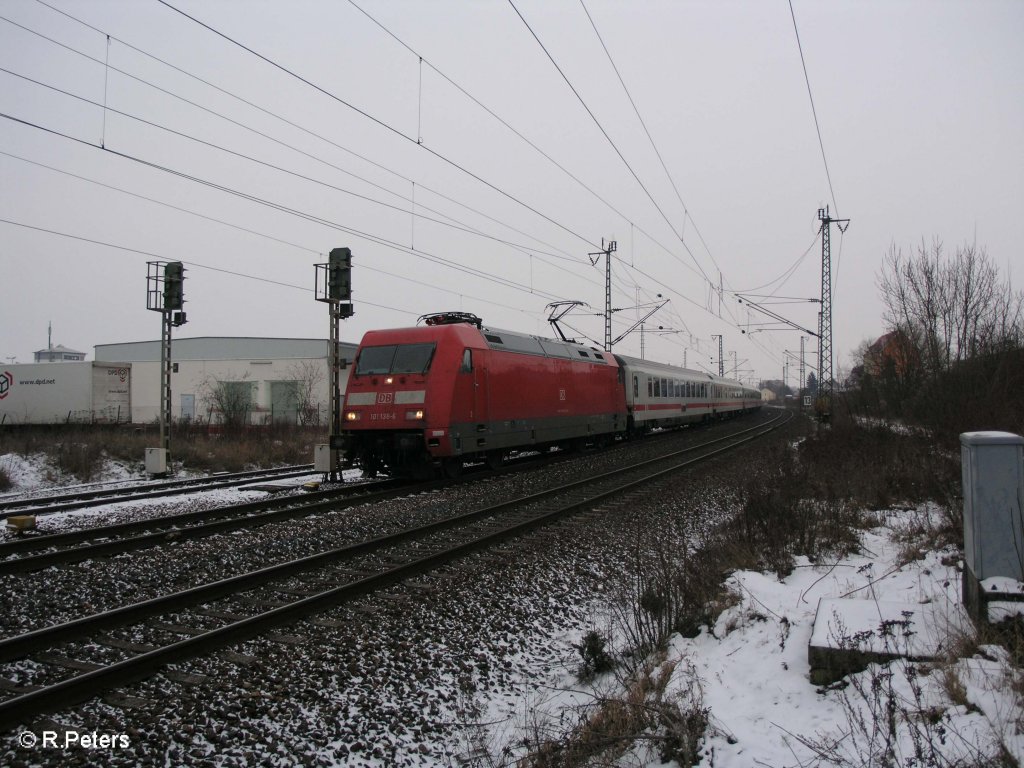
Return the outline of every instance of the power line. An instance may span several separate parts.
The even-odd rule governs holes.
[[[593,112],[522,14],[515,5],[514,0],[508,0],[510,5],[578,100],[640,187],[671,230],[675,233],[670,220],[648,190]],[[710,283],[710,280],[686,244],[681,242],[706,280]]]
[[[635,101],[620,72],[584,1],[580,0],[581,5],[635,113],[669,181],[684,212],[684,221],[689,218],[715,267],[719,268],[717,262],[698,231],[685,203],[682,198],[675,181],[666,164],[637,106]],[[685,246],[682,228],[676,235]]]
[[[143,255],[154,259],[169,260],[171,257],[143,250],[38,226],[3,218],[0,218],[0,222],[19,227],[109,248]],[[253,274],[220,268],[197,262],[174,257],[173,260],[180,261],[191,266],[228,275],[312,293],[312,289],[306,287],[258,276]],[[435,289],[440,288],[412,278],[363,264],[360,268]],[[360,299],[360,303],[377,308],[395,311],[410,315],[418,315],[418,313],[401,308]],[[487,303],[518,311],[522,311],[517,308],[492,302]],[[446,292],[462,296],[457,291],[441,288]]]
[[[448,220],[444,221],[424,216],[412,210],[407,210],[288,170],[174,130],[72,93],[13,71],[0,67],[0,71],[97,107],[103,110],[104,120],[108,111],[175,134],[220,150],[301,178],[330,187],[335,190],[400,212],[495,241],[526,253],[540,253],[544,255],[575,262],[573,257],[522,245],[491,235],[421,203],[421,207]],[[408,202],[410,199],[319,157],[161,87],[153,83],[114,66],[110,66],[98,59],[0,15],[0,19],[80,56],[236,126],[363,182],[374,188]],[[473,211],[498,224],[543,244],[552,249],[556,247],[478,211]],[[457,222],[460,226],[448,222]]]
[[[747,294],[755,291],[762,290],[776,283],[782,281],[775,290],[780,290],[803,262],[818,242],[818,234],[816,233],[812,242],[802,255],[799,256],[793,264],[778,277],[762,285],[747,289],[738,289],[730,292],[734,294],[741,293]]]
[[[165,0],[156,0],[161,4],[265,62],[271,66],[298,80],[318,92],[347,107],[398,137],[423,148],[428,153],[559,228],[590,246],[597,246],[585,237],[531,206],[519,198],[504,190],[446,156],[434,150],[396,128],[307,79],[220,31],[175,7]]]
[[[438,68],[381,22],[353,1],[349,0],[352,5],[389,36],[421,62],[429,67],[464,96],[509,130],[553,165],[603,204],[611,211],[637,229],[664,252],[678,260],[677,255],[647,231],[640,227],[627,216],[537,145],[449,76]],[[709,255],[712,255],[694,222],[694,228]],[[691,267],[680,260],[681,265],[693,271]],[[684,247],[689,251],[688,247],[683,243]],[[695,258],[691,252],[691,258]]]
[[[533,236],[507,223],[499,220],[471,206],[420,182],[415,181],[398,172],[324,136],[213,83],[189,71],[102,30],[42,0],[36,2],[138,53],[239,102],[338,149],[408,183],[412,184],[462,208],[519,234],[526,236],[554,250],[562,251],[565,257],[552,253],[545,254],[558,258],[573,259],[567,252]],[[338,170],[407,201],[410,200],[399,194],[381,187],[358,175],[329,163],[315,156],[314,159],[323,162]],[[25,27],[20,27],[28,31],[76,53],[99,63],[96,59]],[[127,76],[163,91],[163,89],[124,71],[116,70]],[[455,219],[423,205],[426,209],[453,220]],[[183,98],[168,91],[164,91],[175,98]],[[253,131],[259,135],[276,140],[257,131]],[[207,110],[200,105],[192,104],[201,109]],[[218,113],[211,113],[222,117]],[[249,130],[254,130],[242,125]]]
[[[789,0],[789,5],[800,56],[802,66],[813,115],[816,130],[832,201],[837,217],[839,213],[839,208],[836,200],[829,170],[819,122],[814,102],[806,64],[793,7],[792,0]]]
[[[516,290],[552,299],[562,298],[544,291],[538,291],[528,286],[453,262],[421,250],[413,250],[399,243],[316,216],[232,188],[125,153],[80,139],[5,113],[0,113],[0,117],[68,140],[185,179],[304,219],[331,228],[339,230],[377,244],[419,257],[457,271]]]
[[[609,209],[627,222],[630,218],[620,211],[611,203],[527,137],[448,75],[415,50],[385,25],[353,1],[349,0],[350,4],[385,33],[422,62],[464,96],[510,131]]]
[[[323,251],[298,244],[264,233],[178,206],[96,180],[17,155],[0,150],[0,154],[14,159],[114,191],[212,222],[267,239],[272,241],[314,254],[322,255]]]
[[[356,198],[371,203],[466,233],[476,235],[528,253],[541,253],[557,258],[562,257],[508,241],[464,225],[457,225],[417,213],[320,180],[227,148],[112,107],[107,106],[57,87],[0,67],[0,71],[104,110],[104,114],[110,112],[179,137],[297,178]],[[319,159],[259,132],[253,131],[258,134],[314,159]],[[181,99],[187,103],[199,106],[186,99]],[[341,171],[347,172],[330,164],[325,163]],[[214,114],[219,114],[210,110],[205,110]],[[223,118],[234,123],[230,118]]]
[[[185,16],[191,20],[209,29],[225,39],[237,45],[238,45],[247,51],[260,58],[263,59],[274,66],[279,68],[286,72],[288,74],[299,79],[300,81],[304,82],[314,88],[339,101],[347,106],[349,106],[353,108],[362,113],[361,110],[359,110],[346,102],[331,94],[323,90],[323,89],[316,85],[311,83],[300,76],[299,76],[283,67],[271,61],[264,56],[254,51],[253,51],[240,43],[239,43],[226,35],[215,30],[210,27],[202,22],[197,20],[185,13],[180,11],[172,6],[168,3],[163,0],[160,0],[161,3],[172,9]],[[197,78],[196,76],[186,72],[177,67],[162,60],[156,57],[152,57],[152,55],[136,47],[126,43],[124,41],[118,40],[118,42],[120,42],[133,49],[134,50],[138,51],[144,55],[149,56],[154,59],[169,66],[190,76],[191,77],[195,77],[202,82],[211,86],[222,92],[228,93],[228,95],[230,95],[234,96],[233,94],[229,94],[231,93],[223,90],[225,89],[222,89],[216,86],[214,86],[201,78]],[[641,228],[641,232],[646,235],[655,243],[669,254],[674,256],[669,249],[665,248],[665,246],[659,243],[652,237],[642,229]],[[460,89],[463,93],[466,93],[467,97],[471,98],[473,101],[477,103],[486,110],[488,108],[484,107],[483,106],[483,105],[475,99],[458,86],[456,84],[456,87]],[[92,29],[93,29],[102,33],[102,31],[98,30],[94,27],[85,23],[75,19],[77,21]],[[410,137],[405,137],[405,135],[395,129],[391,129],[404,137],[408,139]],[[46,6],[52,8],[52,6],[50,6],[43,2],[43,0],[37,0],[37,1]],[[451,79],[446,77],[448,76],[443,75],[443,73],[439,73],[444,77],[450,81],[448,82],[452,82],[453,85],[455,85],[453,81],[449,80]],[[392,244],[387,242],[389,241],[383,241],[393,247],[398,245],[396,244]],[[398,40],[398,38],[394,36],[394,35],[387,30],[385,28],[385,32],[386,31]],[[69,15],[62,12],[64,11],[59,11],[59,9],[53,9],[65,15]],[[130,77],[134,77],[134,76],[127,73],[123,73]],[[697,264],[698,268],[700,268],[700,266],[696,261],[694,258],[694,263]],[[264,108],[256,107],[258,108],[265,112],[267,112],[267,110],[262,109]],[[248,104],[251,104],[251,102],[247,102],[243,99],[242,101]],[[364,233],[360,233],[362,237],[363,236],[368,236]],[[536,292],[532,290],[532,287],[530,290],[531,293],[536,293]],[[168,94],[174,96],[177,98],[181,98],[179,97],[178,97],[174,94]],[[489,110],[487,110],[487,111],[493,115],[494,113]],[[687,245],[686,247],[684,242],[684,248],[685,246],[689,252],[689,249]],[[274,114],[274,113],[268,113],[273,115],[276,117],[280,117],[275,115]],[[288,121],[285,121],[290,123],[288,124],[296,125],[293,123],[291,123]],[[707,280],[706,274],[703,279]],[[400,40],[399,41],[402,45],[406,45],[403,42],[402,44]],[[691,253],[691,259],[693,256],[692,251]],[[497,117],[495,118],[501,120],[495,115],[493,116]],[[201,109],[205,109],[206,108],[200,107]],[[270,137],[267,137],[272,139],[270,140],[275,140]],[[69,16],[69,18],[75,18],[70,16]],[[380,27],[384,28],[381,24]],[[518,134],[516,131],[517,135],[521,135],[522,134]],[[506,241],[502,241],[498,240],[501,242],[505,242]],[[404,248],[400,248],[400,249],[405,250]],[[404,47],[408,48],[408,45]],[[446,159],[447,161],[447,158],[443,158],[441,159]],[[620,212],[619,215],[623,215]],[[690,217],[690,218],[692,222],[692,217]],[[558,266],[556,265],[552,265],[556,267]],[[520,287],[519,285],[520,289],[522,289],[521,285]],[[536,146],[534,145],[530,144],[532,145],[530,146]],[[405,211],[403,211],[407,213],[409,212]],[[706,247],[706,242],[705,244],[705,249]],[[515,248],[514,244],[510,244],[514,246]],[[508,127],[511,129],[511,126]],[[371,115],[371,119],[373,119],[372,117]],[[280,118],[278,119],[282,119],[284,118]],[[159,126],[157,127],[161,127],[163,126]],[[350,151],[348,150],[346,149],[346,151]],[[397,210],[401,210],[403,209],[399,209]],[[699,232],[698,230],[698,234],[699,236]],[[688,266],[686,265],[684,264],[684,266]],[[436,68],[435,71],[437,71]],[[539,148],[538,151],[540,151]],[[623,218],[625,218],[624,215]],[[429,66],[429,61],[428,64]],[[164,89],[159,89],[162,90]],[[187,101],[189,100],[184,100]],[[218,113],[213,113],[216,114]],[[376,121],[379,122],[381,121]],[[259,134],[262,135],[264,134]],[[231,150],[226,150],[229,151]],[[247,158],[250,159],[252,158]],[[258,162],[260,161],[255,161]],[[341,170],[343,169],[338,169]]]

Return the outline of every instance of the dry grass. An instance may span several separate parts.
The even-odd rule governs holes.
[[[141,471],[146,448],[159,446],[159,432],[155,426],[135,427],[106,427],[73,425],[50,428],[9,428],[0,430],[0,454],[15,453],[26,456],[45,455],[55,475],[73,478],[80,482],[94,481],[103,470],[105,461],[119,462]],[[322,428],[274,426],[227,434],[212,434],[200,429],[175,429],[171,434],[171,458],[175,471],[217,472],[311,463],[314,445],[327,439]]]
[[[666,661],[662,655],[647,664],[628,680],[621,680],[621,692],[613,696],[597,696],[592,703],[576,713],[577,727],[557,737],[540,738],[530,745],[529,754],[517,763],[520,768],[571,768],[596,765],[613,765],[640,741],[651,744],[662,762],[676,761],[682,767],[698,763],[700,744],[708,725],[709,709],[704,705],[702,692],[693,675],[688,676],[695,683],[690,689],[676,696],[667,696],[665,691],[676,667],[676,662]]]

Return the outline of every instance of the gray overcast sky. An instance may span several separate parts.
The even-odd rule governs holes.
[[[833,227],[834,351],[844,367],[855,345],[884,331],[875,280],[887,250],[940,238],[949,250],[974,240],[1019,281],[1024,224],[1024,2],[793,2],[832,182],[827,180],[787,2],[430,1],[280,2],[120,0],[0,0],[0,137],[0,220],[0,253],[0,364],[31,361],[53,322],[53,341],[91,354],[95,344],[158,338],[159,316],[145,310],[146,260],[185,260],[188,322],[176,335],[327,336],[327,309],[313,300],[313,265],[338,245],[354,250],[356,316],[343,324],[342,338],[355,342],[366,329],[410,325],[422,314],[451,308],[476,313],[490,325],[550,336],[545,305],[554,300],[581,300],[598,312],[604,301],[603,268],[588,259],[606,237],[618,241],[613,268],[614,336],[624,331],[659,293],[671,302],[648,322],[675,333],[646,334],[647,358],[710,368],[723,333],[727,367],[751,378],[781,378],[784,350],[799,350],[798,331],[741,333],[767,320],[737,303],[738,290],[806,299],[820,295],[819,206],[853,220],[845,236]],[[806,301],[772,308],[816,331],[818,306]],[[602,319],[579,312],[570,322],[582,335],[602,339]],[[603,40],[668,170],[667,176],[601,44]],[[308,81],[304,83],[174,10],[179,9]],[[617,344],[616,352],[640,354],[639,333]]]

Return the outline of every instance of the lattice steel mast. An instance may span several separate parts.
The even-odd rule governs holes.
[[[816,408],[822,420],[826,420],[830,418],[834,390],[832,340],[832,289],[830,247],[830,225],[835,222],[839,227],[841,232],[845,232],[850,219],[835,219],[830,216],[829,206],[818,210],[818,217],[821,222],[822,256],[821,287],[821,311],[819,315],[819,357],[818,400]]]

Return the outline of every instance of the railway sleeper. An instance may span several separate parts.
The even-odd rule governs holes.
[[[153,709],[159,703],[153,700],[118,692],[114,692],[103,697],[104,702],[111,706],[121,709]]]
[[[89,672],[104,668],[103,665],[84,661],[53,653],[44,653],[34,657],[36,661],[54,666],[77,671]]]

